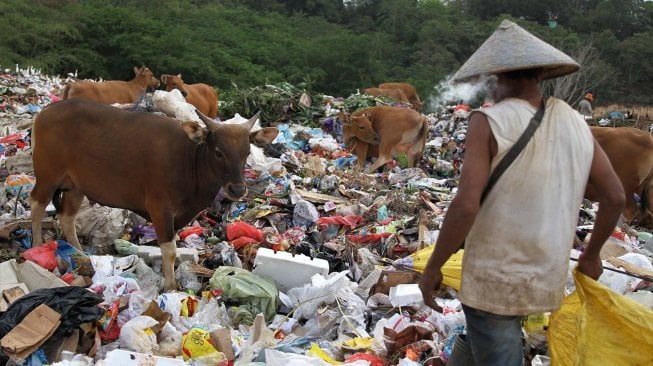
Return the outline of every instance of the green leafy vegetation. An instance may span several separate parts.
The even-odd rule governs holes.
[[[346,97],[366,88],[390,81],[407,81],[415,85],[423,100],[438,93],[437,85],[454,73],[504,18],[508,17],[573,56],[582,58],[583,68],[595,73],[582,85],[567,86],[563,99],[575,104],[587,90],[594,92],[596,104],[628,103],[652,105],[653,2],[637,0],[546,1],[523,0],[501,1],[469,0],[359,0],[265,1],[193,0],[5,0],[0,3],[0,67],[5,68],[33,65],[46,73],[64,75],[77,71],[80,78],[131,79],[133,67],[145,64],[157,74],[181,74],[187,83],[203,82],[214,86],[224,102],[221,111],[248,115],[254,108],[283,119],[282,106],[302,115],[309,124],[316,112],[298,103],[297,94],[307,93],[314,101],[318,94]],[[278,86],[303,85],[289,95],[274,96],[272,85]]]

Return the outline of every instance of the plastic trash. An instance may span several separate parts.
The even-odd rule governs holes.
[[[576,291],[564,299],[560,309],[551,314],[548,332],[549,349],[551,354],[551,363],[555,365],[644,365],[653,364],[653,331],[653,311],[626,297],[611,290],[600,283],[584,275],[575,268],[574,275]]]
[[[293,304],[296,308],[292,318],[299,319],[309,319],[315,315],[319,306],[323,304],[333,304],[336,300],[336,295],[339,290],[349,285],[350,281],[347,277],[348,271],[344,271],[337,273],[332,273],[325,277],[319,274],[314,275],[311,279],[311,283],[289,290],[287,294],[293,302]]]
[[[154,354],[159,348],[157,341],[156,335],[151,328],[158,325],[158,321],[148,316],[139,316],[124,324],[121,329],[119,338],[120,340],[121,347],[140,353],[150,354]]]
[[[94,322],[102,317],[103,310],[97,306],[103,299],[83,288],[72,286],[36,290],[19,298],[10,305],[6,312],[0,314],[0,339],[21,322],[25,316],[40,305],[44,304],[61,314],[61,323],[55,332],[42,346],[45,348],[60,341],[71,334],[73,330],[83,323]]]
[[[105,342],[112,342],[119,338],[120,332],[120,327],[118,323],[118,318],[120,306],[120,301],[121,300],[117,299],[110,303],[102,316],[98,321],[98,331],[100,339]]]
[[[245,222],[241,221],[238,221],[227,224],[226,232],[227,230],[227,239],[231,241],[239,238],[244,237],[252,239],[259,243],[263,242],[263,236],[262,232],[255,227]]]
[[[197,274],[191,271],[194,261],[183,261],[177,268],[175,272],[175,276],[177,280],[179,285],[185,290],[191,290],[195,293],[199,293],[202,288],[202,284],[199,282]]]
[[[184,229],[183,230],[179,232],[179,237],[183,242],[190,234],[202,235],[204,234],[204,230],[201,226],[197,225],[194,225],[194,226]]]
[[[25,174],[14,174],[7,177],[5,181],[5,188],[8,193],[15,196],[20,194],[20,198],[26,198],[29,194],[34,186],[35,182],[35,177]]]
[[[182,354],[185,361],[193,359],[203,359],[205,363],[209,359],[214,361],[206,365],[219,365],[222,361],[226,361],[224,354],[216,350],[211,341],[210,334],[206,328],[198,325],[192,327],[189,331],[182,336]]]
[[[318,220],[320,216],[316,207],[312,203],[302,199],[299,199],[295,204],[293,215],[293,223],[295,226],[307,228],[308,227]]]
[[[81,251],[64,240],[57,240],[57,249],[55,253],[58,259],[59,268],[61,273],[65,272],[68,273],[73,271],[77,274],[83,276],[88,276],[90,277],[94,275],[94,271],[93,266],[89,257]]]
[[[115,239],[114,242],[114,248],[115,246],[117,252],[122,255],[134,255],[138,253],[138,245],[132,243],[126,240],[122,239]]]
[[[93,358],[80,354],[73,354],[67,351],[62,351],[62,361],[53,363],[52,366],[93,366],[94,364]]]
[[[167,321],[158,335],[157,339],[159,346],[158,355],[169,357],[175,357],[181,355],[182,341],[182,333],[178,331],[175,327],[168,322]]]
[[[462,261],[464,253],[463,248],[452,255],[442,268],[443,278],[443,284],[460,291],[460,285],[462,273]],[[407,257],[401,258],[393,262],[393,265],[399,268],[413,269],[421,273],[422,273],[429,259],[435,248],[435,246],[431,245],[415,252]]]
[[[21,254],[22,257],[26,259],[36,263],[40,266],[52,272],[58,265],[55,252],[56,253],[58,246],[56,241],[51,241],[40,246],[34,247],[28,250]]]
[[[262,312],[267,320],[271,320],[275,316],[279,299],[278,290],[273,281],[264,278],[256,275],[246,270],[233,267],[224,266],[217,269],[209,281],[209,287],[212,289],[219,289],[223,291],[222,295],[224,299],[240,302],[240,309],[249,313],[253,322],[254,315]]]
[[[91,290],[102,293],[105,300],[109,303],[121,298],[127,299],[131,293],[140,291],[140,287],[135,279],[116,276],[111,276],[101,283],[95,283],[91,286]]]
[[[551,364],[551,360],[549,357],[541,355],[536,355],[531,361],[531,365],[534,366],[550,366]]]

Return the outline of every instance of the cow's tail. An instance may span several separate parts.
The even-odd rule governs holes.
[[[645,213],[648,211],[649,207],[648,202],[649,204],[649,198],[648,198],[650,193],[649,190],[650,185],[648,182],[644,182],[644,187],[641,193],[640,198],[640,211],[641,213]]]
[[[62,99],[65,100],[69,98],[69,93],[71,86],[72,82],[68,82],[64,88],[62,95]]]
[[[417,157],[415,161],[416,166],[419,166],[421,160],[425,149],[426,142],[428,138],[429,130],[429,122],[427,117],[426,116],[422,116],[422,126],[419,137],[420,145],[420,153]]]
[[[427,117],[426,116],[422,116],[422,127],[420,133],[420,139],[421,139],[426,143],[427,138],[428,140],[429,126],[429,122]]]
[[[53,195],[52,202],[56,210],[56,213],[60,213],[62,210],[62,199],[63,191],[60,189],[56,189]]]

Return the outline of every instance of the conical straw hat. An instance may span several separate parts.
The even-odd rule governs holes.
[[[543,78],[553,78],[576,72],[581,66],[569,56],[533,35],[513,22],[505,19],[495,31],[460,68],[454,76],[454,81],[461,81],[485,74],[493,74],[517,70],[536,68],[544,68]]]

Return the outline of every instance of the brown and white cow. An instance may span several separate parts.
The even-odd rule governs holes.
[[[372,172],[392,160],[393,156],[405,152],[409,167],[414,167],[420,160],[424,150],[428,131],[428,120],[424,115],[411,109],[391,106],[376,106],[354,112],[348,117],[342,113],[340,117],[343,121],[343,139],[345,143],[358,158],[358,168],[362,170],[368,156],[378,156],[377,160],[368,168],[368,172]]]
[[[621,182],[626,195],[626,203],[623,214],[628,224],[636,218],[643,219],[647,216],[651,218],[653,206],[653,195],[650,191],[653,186],[653,139],[651,133],[634,128],[626,127],[613,128],[609,127],[600,127],[592,126],[591,130],[594,137],[605,152]],[[640,194],[642,198],[641,203],[641,212],[637,207],[634,198],[634,194]],[[594,192],[588,191],[585,196],[592,201]]]
[[[413,107],[413,109],[419,112],[422,110],[423,103],[419,97],[416,90],[414,86],[409,83],[405,82],[390,82],[388,83],[383,83],[379,84],[379,88],[384,89],[397,89],[402,90]]]
[[[135,102],[140,94],[147,91],[152,91],[159,87],[160,82],[154,75],[150,69],[145,66],[141,66],[140,68],[134,67],[135,78],[129,81],[113,80],[100,82],[88,81],[78,81],[67,84],[63,92],[63,99],[68,99],[77,98],[90,100],[105,104],[111,104],[118,103],[123,104]]]
[[[174,89],[178,89],[186,99],[186,101],[196,107],[201,112],[211,118],[215,118],[217,116],[218,108],[218,98],[216,90],[212,87],[203,83],[189,84],[185,84],[181,74],[173,75],[163,74],[165,75],[161,75],[161,81],[166,85],[166,91],[170,91]]]
[[[410,103],[404,92],[400,89],[390,88],[380,89],[382,88],[366,88],[363,93],[374,96],[384,96],[392,98],[401,103],[405,103],[406,104]]]
[[[258,115],[241,125],[217,124],[205,116],[201,116],[207,127],[203,130],[194,121],[180,124],[178,120],[149,113],[127,111],[79,99],[72,99],[50,105],[37,115],[33,128],[33,160],[36,183],[30,195],[34,246],[42,244],[41,223],[46,205],[51,200],[59,207],[61,227],[67,240],[81,250],[73,222],[84,197],[106,206],[128,209],[150,220],[154,225],[163,256],[163,268],[166,289],[175,289],[174,265],[176,254],[175,231],[187,224],[199,212],[209,206],[221,187],[226,197],[236,201],[246,195],[247,188],[243,179],[243,169],[250,150],[250,142],[260,146],[270,143],[278,133],[277,128],[266,128],[250,133]]]

